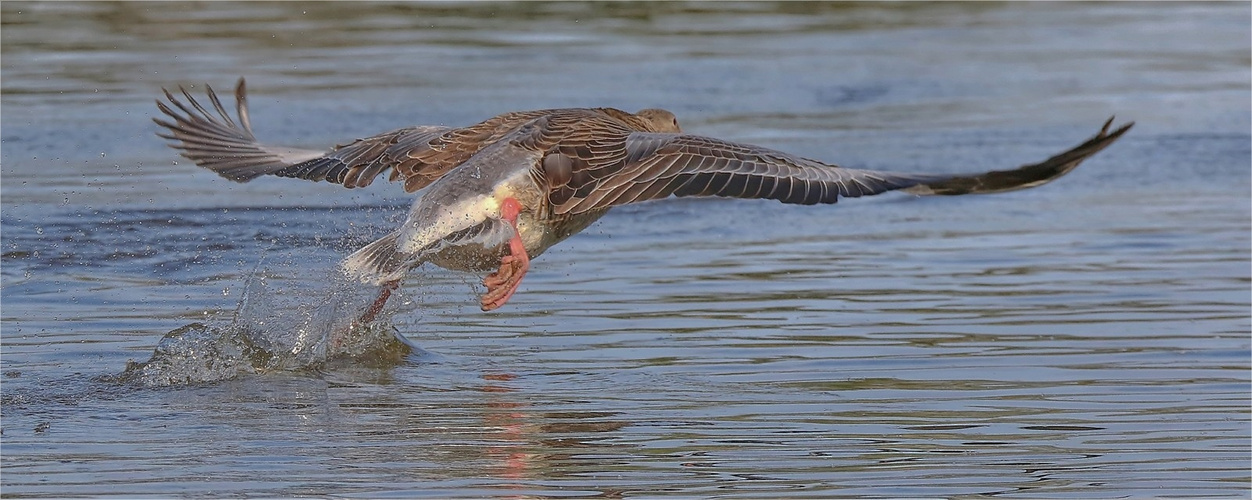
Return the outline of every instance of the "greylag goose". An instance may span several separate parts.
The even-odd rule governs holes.
[[[205,85],[212,112],[180,87],[186,103],[165,90],[167,102],[157,101],[158,108],[173,121],[153,119],[169,132],[157,134],[195,163],[237,183],[268,175],[336,183],[348,188],[366,187],[385,171],[408,192],[426,191],[412,206],[402,226],[353,253],[342,261],[342,270],[352,278],[381,287],[378,297],[357,321],[372,322],[407,271],[426,262],[453,270],[491,272],[483,281],[487,290],[479,300],[484,311],[500,308],[515,293],[533,257],[591,224],[616,205],[677,196],[712,196],[771,199],[793,204],[833,204],[841,197],[860,197],[895,190],[928,195],[995,193],[1038,186],[1062,176],[1121,137],[1134,123],[1109,131],[1112,118],[1089,140],[1043,161],[1014,169],[963,175],[896,173],[846,168],[770,149],[684,133],[673,113],[655,108],[632,113],[610,108],[552,109],[506,113],[467,127],[414,126],[379,134],[327,150],[307,150],[263,145],[253,135],[247,108],[245,81],[241,77],[235,89],[237,122],[231,117],[211,88]]]

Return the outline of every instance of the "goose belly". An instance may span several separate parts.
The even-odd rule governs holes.
[[[605,214],[608,209],[603,209],[567,217],[547,218],[538,218],[533,211],[526,211],[519,214],[517,228],[529,258],[535,258],[551,247],[586,228]],[[428,261],[443,268],[457,271],[478,272],[496,270],[500,264],[500,259],[509,253],[507,243],[489,247],[477,244],[467,244],[446,248],[430,256]]]

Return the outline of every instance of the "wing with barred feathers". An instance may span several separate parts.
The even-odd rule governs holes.
[[[155,122],[169,132],[157,134],[171,141],[171,146],[199,165],[235,182],[247,182],[263,175],[271,175],[337,183],[350,188],[367,186],[381,173],[395,167],[430,148],[429,143],[451,129],[439,126],[418,126],[404,128],[359,140],[330,150],[308,150],[261,144],[253,134],[249,118],[245,80],[240,78],[235,90],[237,122],[229,114],[212,88],[206,85],[205,90],[214,111],[207,110],[184,87],[179,89],[186,103],[165,90],[166,102],[157,101],[157,107],[173,121],[155,118]],[[435,165],[437,172],[425,172],[411,164],[406,173],[411,176],[434,180],[451,166]]]
[[[505,113],[468,127],[418,126],[408,127],[361,139],[327,150],[309,150],[261,144],[254,136],[249,119],[245,81],[241,77],[235,89],[237,121],[231,117],[211,87],[205,88],[212,110],[203,106],[184,87],[179,89],[186,102],[165,90],[166,101],[157,101],[158,108],[172,120],[154,118],[155,122],[169,132],[157,134],[171,141],[171,146],[199,165],[235,182],[247,182],[264,175],[337,183],[349,188],[369,186],[378,175],[390,170],[389,180],[402,180],[406,192],[418,191],[523,124],[545,115],[566,116],[565,122],[591,116],[627,123],[639,130],[646,130],[640,119],[632,114],[609,108],[581,109],[550,109]]]
[[[1076,147],[1041,162],[1009,170],[963,175],[897,173],[844,168],[770,149],[695,135],[607,131],[584,144],[567,141],[560,144],[561,151],[544,159],[544,166],[553,165],[549,174],[549,198],[555,214],[577,214],[629,203],[674,196],[712,196],[771,199],[794,204],[835,203],[840,197],[857,197],[904,189],[916,194],[942,194],[947,195],[1002,192],[1036,186],[1055,180],[1121,137],[1134,123],[1126,124],[1109,133],[1110,119],[1097,135]],[[620,149],[594,147],[601,144],[620,145]]]
[[[206,93],[217,115],[204,108],[184,87],[179,89],[189,104],[185,104],[168,91],[164,91],[168,103],[157,100],[157,106],[172,122],[157,118],[152,119],[169,132],[156,135],[172,141],[171,146],[181,151],[183,156],[202,166],[236,182],[246,182],[260,176],[273,173],[287,167],[326,155],[327,151],[308,150],[265,145],[258,142],[252,132],[247,108],[245,82],[240,79],[236,89],[236,108],[239,121],[233,120],[211,88],[206,85]]]

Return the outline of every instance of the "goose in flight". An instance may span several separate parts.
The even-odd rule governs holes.
[[[371,323],[408,270],[427,262],[456,271],[491,272],[483,281],[487,290],[479,300],[484,312],[502,307],[516,291],[533,257],[585,228],[615,206],[673,196],[711,196],[770,199],[792,204],[832,204],[842,197],[860,197],[896,190],[922,195],[953,195],[1003,192],[1043,185],[1067,173],[1121,137],[1134,123],[1110,131],[1111,117],[1091,139],[1041,162],[1012,169],[970,174],[899,173],[845,168],[771,149],[682,132],[674,113],[656,108],[631,113],[612,108],[566,108],[504,113],[468,127],[412,126],[361,139],[327,150],[306,150],[262,144],[253,135],[247,108],[245,82],[241,77],[235,89],[237,118],[232,118],[211,88],[205,85],[210,111],[180,86],[185,102],[167,90],[157,106],[169,119],[153,118],[166,132],[158,133],[185,157],[229,180],[244,182],[266,175],[336,183],[348,188],[366,187],[384,172],[411,194],[424,189],[401,226],[350,255],[340,264],[344,273],[359,281],[381,286],[378,297],[363,313],[357,323]]]

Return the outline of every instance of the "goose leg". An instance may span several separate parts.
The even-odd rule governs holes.
[[[502,205],[502,217],[514,226],[515,234],[509,242],[509,254],[501,258],[501,264],[499,270],[487,276],[482,283],[489,289],[480,299],[482,311],[489,311],[500,307],[506,303],[516,291],[529,267],[529,258],[517,228],[517,218],[521,208],[520,202],[511,197],[505,199]]]
[[[381,311],[394,290],[398,288],[399,280],[393,280],[383,284],[376,299],[354,323],[356,325],[364,325],[373,322]]]

